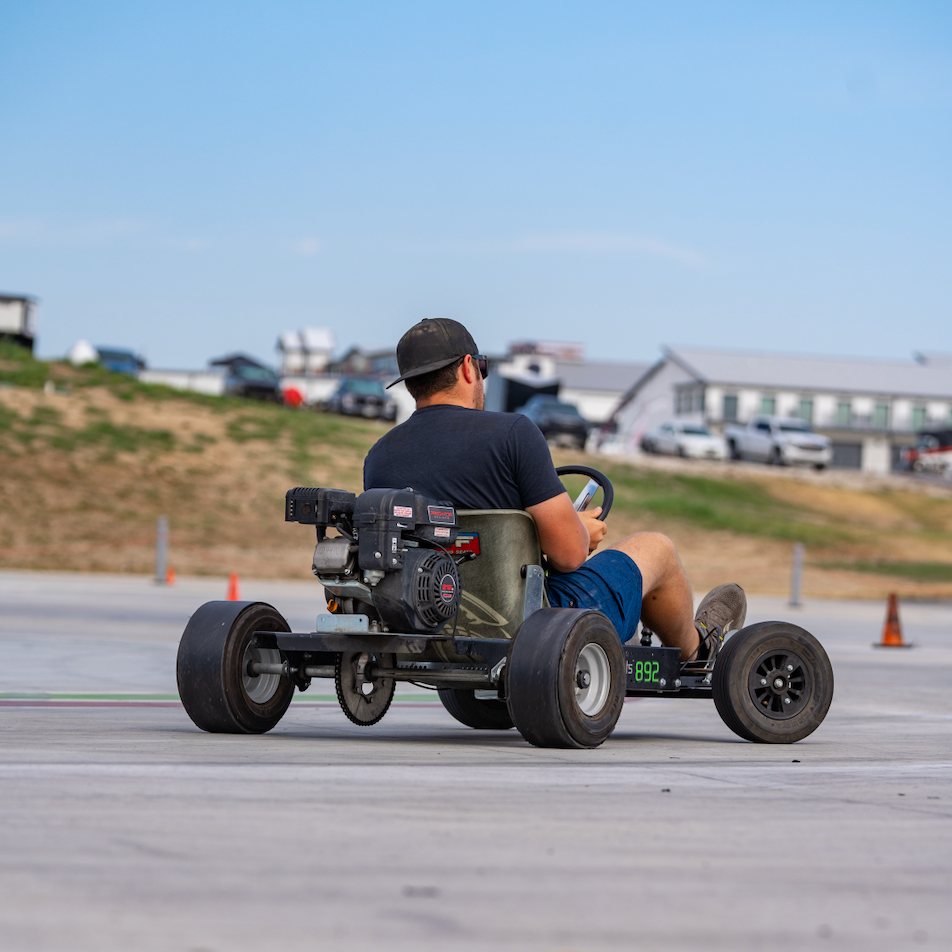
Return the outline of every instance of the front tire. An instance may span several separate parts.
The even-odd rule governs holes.
[[[290,679],[276,674],[252,675],[248,668],[252,661],[280,663],[285,660],[273,636],[258,633],[291,631],[286,621],[271,605],[259,602],[214,601],[204,604],[192,615],[180,641],[176,670],[179,693],[186,711],[197,727],[210,732],[241,733],[263,733],[272,729],[284,715],[293,697],[294,685]]]
[[[718,712],[726,725],[741,738],[760,743],[794,743],[811,734],[823,721],[831,704],[834,687],[833,670],[827,654],[818,640],[804,629],[788,623],[773,621],[751,625],[732,635],[726,642],[715,663],[712,681],[713,698]]]
[[[496,699],[487,699],[477,698],[473,689],[440,688],[438,692],[440,699],[448,713],[459,722],[468,727],[479,730],[508,730],[514,726],[506,702]]]
[[[619,636],[608,619],[598,611],[548,608],[535,611],[521,626],[513,642],[508,662],[508,703],[513,722],[525,739],[535,746],[557,748],[595,748],[610,736],[621,713],[626,691],[625,657]]]

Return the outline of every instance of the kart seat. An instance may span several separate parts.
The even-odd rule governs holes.
[[[532,516],[522,510],[457,510],[459,529],[464,533],[477,533],[479,537],[480,555],[460,565],[462,601],[457,623],[457,635],[462,637],[485,638],[513,638],[523,619],[527,579],[522,577],[521,570],[524,565],[541,565],[542,555],[536,526]]]

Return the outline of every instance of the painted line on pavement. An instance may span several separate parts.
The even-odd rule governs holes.
[[[124,699],[84,698],[0,698],[0,708],[154,708],[182,708],[182,703],[179,699],[167,700],[128,698]],[[290,710],[301,708],[338,708],[340,703],[335,700],[305,700],[292,702]],[[415,701],[394,699],[391,706],[402,708],[439,708],[443,705],[438,701]]]

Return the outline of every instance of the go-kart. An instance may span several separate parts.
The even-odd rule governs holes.
[[[825,718],[833,695],[833,671],[823,645],[805,629],[782,621],[757,622],[731,634],[712,665],[682,664],[678,649],[654,645],[651,632],[643,630],[638,644],[623,644],[609,620],[598,611],[547,606],[542,553],[533,517],[521,510],[458,510],[410,490],[373,489],[357,495],[340,490],[299,487],[287,492],[285,520],[314,526],[318,537],[311,568],[324,588],[329,610],[317,616],[315,631],[293,633],[278,610],[262,602],[208,601],[193,614],[183,634],[177,656],[177,684],[186,711],[197,727],[210,732],[263,733],[273,728],[286,712],[296,688],[305,692],[314,678],[333,679],[342,711],[354,724],[370,726],[386,715],[398,680],[436,689],[446,710],[460,723],[479,730],[517,729],[528,742],[539,747],[594,748],[611,736],[626,697],[711,697],[724,723],[739,736],[754,742],[793,743],[812,733]],[[586,499],[600,486],[604,519],[612,505],[613,489],[606,475],[585,466],[566,466],[557,473],[587,476]]]

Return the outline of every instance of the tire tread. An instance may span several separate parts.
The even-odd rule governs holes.
[[[716,708],[726,726],[743,739],[756,743],[795,743],[815,731],[826,717],[833,697],[834,679],[832,666],[822,645],[811,633],[795,625],[778,621],[767,621],[751,625],[732,635],[725,643],[715,663],[712,684],[712,693]],[[747,676],[755,652],[772,640],[785,637],[789,640],[791,649],[797,651],[811,667],[811,696],[809,702],[811,717],[799,720],[799,727],[791,730],[791,722],[769,718],[756,709],[748,693]]]

